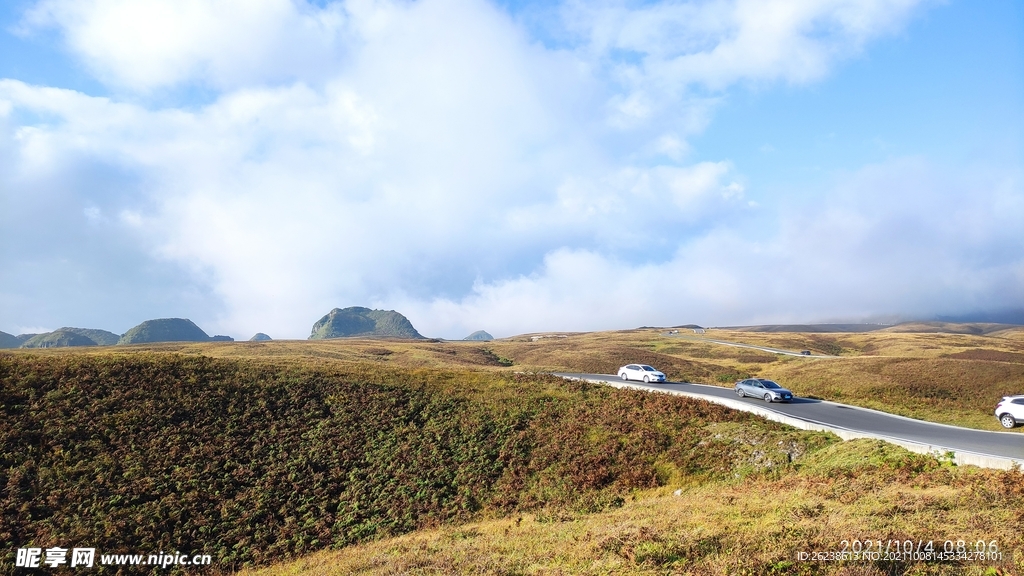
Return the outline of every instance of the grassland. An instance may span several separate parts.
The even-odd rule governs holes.
[[[665,336],[661,330],[640,330],[578,334],[553,334],[533,341],[530,335],[488,342],[371,340],[289,341],[152,345],[135,349],[234,358],[264,358],[295,365],[327,365],[338,362],[365,362],[402,368],[453,367],[484,371],[561,371],[611,373],[628,362],[647,362],[664,371],[671,379],[727,386],[740,378],[756,376],[776,379],[799,395],[842,402],[938,422],[988,430],[1002,430],[991,411],[1002,396],[1024,393],[1024,328],[1008,328],[997,325],[951,325],[942,329],[977,333],[910,333],[890,330],[842,334],[769,333],[711,330],[706,337],[783,349],[805,350],[840,356],[833,359],[806,359],[714,344],[691,337]],[[75,354],[107,354],[106,349],[78,349]]]
[[[560,515],[593,513],[620,506],[631,493],[683,480],[694,482],[786,466],[794,459],[836,441],[827,435],[802,433],[709,403],[566,381],[560,378],[479,371],[394,368],[360,362],[317,367],[139,351],[126,354],[0,354],[0,487],[0,543],[6,552],[0,568],[11,568],[16,548],[88,542],[109,553],[174,549],[214,555],[222,570],[278,560],[329,547],[338,547],[431,526],[530,511]]]
[[[0,572],[8,572],[16,547],[87,541],[111,551],[176,549],[213,554],[216,573],[275,563],[264,574],[646,574],[983,573],[1024,574],[1024,475],[962,468],[871,441],[841,443],[830,435],[802,432],[700,401],[568,382],[539,374],[551,370],[610,372],[627,361],[653,363],[674,378],[723,385],[748,374],[776,378],[800,393],[981,428],[995,428],[990,410],[999,396],[1023,389],[1024,330],[1003,330],[980,334],[910,333],[804,334],[712,331],[715,338],[840,355],[834,359],[807,359],[721,346],[650,329],[478,342],[363,340],[171,344],[0,352],[0,540],[7,551]],[[836,550],[843,539],[996,541],[1006,555],[1001,563],[796,563],[795,552]]]

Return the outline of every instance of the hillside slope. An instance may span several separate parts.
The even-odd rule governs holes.
[[[1024,541],[1019,510],[1024,501],[1021,472],[982,471],[945,466],[933,459],[876,441],[856,440],[815,452],[782,474],[755,473],[731,480],[675,484],[637,494],[620,507],[588,515],[535,513],[454,526],[421,530],[408,535],[312,555],[263,570],[243,570],[242,576],[388,576],[396,574],[545,574],[648,576],[740,574],[769,576],[835,574],[844,576],[1005,575],[1024,573]],[[799,553],[876,548],[878,541],[893,551],[911,541],[913,546],[930,542],[940,552],[944,547],[995,550],[993,557],[928,562],[860,559],[843,561],[800,561]]]
[[[71,331],[77,333],[90,339],[100,346],[109,346],[116,345],[120,338],[120,335],[105,330],[97,329],[66,327],[61,329]]]
[[[212,554],[222,569],[245,564],[265,564],[313,551],[411,531],[420,527],[534,509],[581,515],[620,506],[634,490],[654,488],[677,477],[697,480],[729,477],[737,471],[784,466],[835,440],[831,436],[797,431],[701,401],[567,382],[558,378],[436,370],[405,371],[370,365],[310,369],[265,363],[114,351],[98,354],[0,353],[0,471],[5,489],[0,495],[2,562],[10,567],[14,550],[29,542],[88,542],[105,551],[171,549]]]
[[[16,336],[0,331],[0,349],[16,348],[20,346],[21,342]]]

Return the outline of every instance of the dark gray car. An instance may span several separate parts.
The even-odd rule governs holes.
[[[773,381],[765,379],[759,379],[753,378],[740,381],[735,384],[735,391],[739,397],[744,397],[749,396],[761,398],[768,402],[787,402],[793,399],[793,393],[787,389],[783,388]]]

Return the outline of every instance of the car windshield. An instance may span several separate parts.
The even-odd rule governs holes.
[[[765,388],[772,389],[780,389],[781,387],[777,384],[775,382],[767,380],[762,380],[761,382]]]
[[[641,368],[645,371],[657,371],[652,367],[647,365],[643,365]]]

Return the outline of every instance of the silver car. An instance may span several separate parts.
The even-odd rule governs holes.
[[[767,402],[787,402],[793,400],[793,394],[790,390],[783,388],[772,380],[752,378],[737,382],[735,385],[735,392],[740,397],[752,396],[762,398]]]
[[[1004,428],[1013,428],[1020,423],[1024,423],[1024,395],[1011,396],[1003,397],[996,407],[995,414]]]
[[[634,364],[630,364],[619,368],[618,374],[621,379],[626,381],[631,380],[641,380],[646,383],[651,382],[663,382],[667,379],[665,374],[648,365]]]

